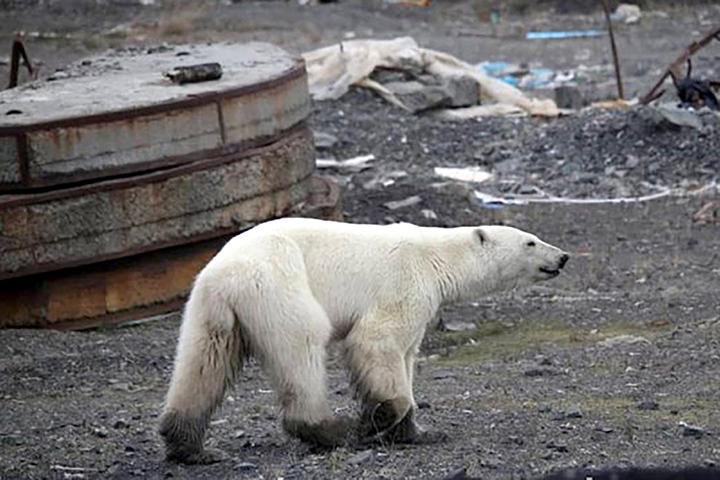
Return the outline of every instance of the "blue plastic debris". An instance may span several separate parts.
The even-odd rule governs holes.
[[[597,30],[575,30],[571,31],[535,31],[527,32],[526,39],[566,39],[588,37],[598,37],[603,35],[605,31]]]

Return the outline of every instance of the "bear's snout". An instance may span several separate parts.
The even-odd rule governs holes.
[[[562,269],[565,265],[569,259],[569,255],[568,254],[564,254],[560,257],[558,269]]]

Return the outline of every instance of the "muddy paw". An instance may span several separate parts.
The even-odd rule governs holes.
[[[350,417],[338,417],[324,420],[317,424],[310,424],[302,422],[292,421],[284,421],[283,426],[287,433],[303,441],[322,448],[333,448],[346,445],[356,424]]]

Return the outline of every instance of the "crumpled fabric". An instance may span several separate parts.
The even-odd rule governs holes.
[[[542,100],[529,97],[513,86],[484,74],[471,65],[445,53],[419,47],[412,37],[402,37],[390,40],[350,40],[303,54],[308,74],[310,94],[316,100],[337,99],[344,95],[351,86],[362,86],[373,89],[385,99],[403,108],[401,101],[381,84],[368,78],[375,69],[382,68],[432,74],[439,77],[472,76],[480,85],[480,99],[484,105],[488,101],[501,106],[490,108],[486,106],[444,110],[450,118],[474,118],[490,115],[525,114],[544,117],[556,117],[561,113],[554,101],[547,99]]]

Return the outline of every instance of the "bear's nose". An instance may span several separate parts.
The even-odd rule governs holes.
[[[569,259],[569,255],[567,254],[563,254],[560,258],[559,269],[562,269],[565,265]]]

